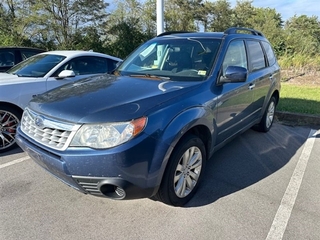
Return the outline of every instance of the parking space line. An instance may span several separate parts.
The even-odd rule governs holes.
[[[306,141],[300,157],[298,161],[289,183],[286,190],[272,224],[268,234],[266,240],[278,240],[282,239],[285,231],[294,205],[297,197],[298,193],[308,161],[316,138],[317,130],[311,129],[307,140]]]
[[[0,165],[0,169],[16,164],[24,161],[30,159],[30,158],[31,157],[28,156],[24,157],[11,161],[7,163],[3,164]]]

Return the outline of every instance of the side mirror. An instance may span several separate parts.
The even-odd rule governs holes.
[[[221,76],[219,83],[230,83],[241,82],[245,82],[247,78],[248,72],[248,71],[246,68],[237,66],[228,66],[227,68],[224,76]]]
[[[64,70],[60,72],[58,76],[58,80],[59,79],[70,77],[74,77],[77,75],[73,72],[75,71],[69,70]]]
[[[117,75],[118,71],[117,70],[119,67],[123,62],[124,61],[120,61],[116,63],[115,69],[111,70],[113,71],[108,71],[108,73],[112,74]]]

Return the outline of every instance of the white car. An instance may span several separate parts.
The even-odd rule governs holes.
[[[117,64],[122,60],[116,57],[100,53],[89,51],[51,51],[38,54],[29,58],[13,67],[5,73],[0,73],[0,153],[7,151],[15,146],[15,138],[16,130],[21,118],[23,110],[34,95],[42,93],[67,83],[97,74],[110,73],[115,69]]]

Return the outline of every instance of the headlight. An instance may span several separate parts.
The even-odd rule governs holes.
[[[88,147],[100,149],[104,149],[114,147],[126,142],[131,139],[137,135],[143,130],[145,126],[147,121],[147,117],[143,117],[138,119],[127,122],[108,123],[94,124],[86,124],[82,125],[75,135],[71,142],[70,146],[75,146]]]

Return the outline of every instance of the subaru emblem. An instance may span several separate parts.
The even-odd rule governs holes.
[[[43,122],[43,118],[41,116],[37,116],[34,121],[35,125],[40,128],[43,128],[44,126]]]

